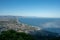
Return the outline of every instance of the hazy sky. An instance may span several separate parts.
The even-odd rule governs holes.
[[[60,19],[60,0],[0,0],[0,15],[9,15],[22,16],[30,16],[43,17],[59,17]]]

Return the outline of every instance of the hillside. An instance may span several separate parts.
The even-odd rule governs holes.
[[[4,16],[0,17],[0,31],[10,30],[9,29],[15,30],[19,32],[27,32],[37,30],[39,29],[36,27],[31,26],[20,22],[19,20],[18,22],[18,18],[14,16],[12,17],[7,16]]]
[[[28,34],[21,32],[17,32],[13,30],[9,30],[7,31],[3,31],[0,35],[0,40],[34,40],[34,38],[29,34]]]
[[[18,17],[14,16],[13,17],[11,16],[3,16],[1,17],[0,18],[0,34],[2,31],[13,30],[14,30],[18,32],[21,32],[32,35],[36,40],[44,40],[42,39],[46,40],[47,38],[47,40],[52,38],[53,39],[57,37],[58,37],[59,40],[59,35],[56,33],[50,32],[43,29],[42,28],[29,25],[23,23],[18,20]]]

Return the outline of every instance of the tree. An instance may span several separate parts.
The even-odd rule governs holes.
[[[34,39],[31,35],[21,32],[17,32],[13,30],[7,30],[9,31],[5,31],[1,32],[0,39],[1,40],[34,40]]]

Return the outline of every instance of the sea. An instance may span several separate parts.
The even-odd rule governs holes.
[[[20,22],[33,26],[39,27],[44,29],[45,30],[51,31],[54,32],[60,33],[60,18],[38,18],[32,17],[34,18],[30,17],[20,17],[19,20]]]

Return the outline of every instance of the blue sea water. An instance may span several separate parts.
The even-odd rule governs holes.
[[[40,26],[42,24],[49,22],[59,21],[60,19],[60,18],[19,18],[19,21],[26,24],[34,26]]]
[[[60,18],[24,18],[20,17],[19,20],[20,22],[33,26],[37,26],[45,29],[46,30],[54,32],[60,33]],[[49,27],[50,27],[50,28],[49,29]]]

